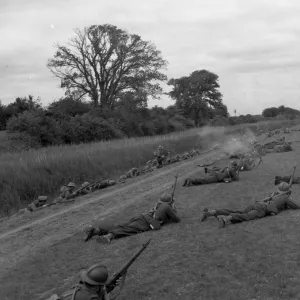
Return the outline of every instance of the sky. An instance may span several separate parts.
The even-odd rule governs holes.
[[[300,1],[296,0],[170,0],[116,0],[112,1],[96,0],[0,0],[0,99],[3,104],[11,103],[18,97],[24,97],[30,95],[41,98],[43,104],[47,105],[63,96],[65,92],[59,88],[60,82],[46,66],[48,59],[54,56],[54,43],[66,44],[76,28],[82,29],[91,25],[112,24],[131,33],[137,34],[147,41],[152,41],[161,52],[164,58],[169,62],[167,72],[168,79],[187,76],[194,71],[204,69],[216,73],[219,77],[220,91],[230,114],[234,116],[234,110],[239,114],[260,114],[264,108],[282,105],[300,109]],[[174,104],[173,100],[164,95],[160,100],[149,101],[149,106],[159,105],[164,107]],[[170,86],[164,85],[165,92],[169,91]]]

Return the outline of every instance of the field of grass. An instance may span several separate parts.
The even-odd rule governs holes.
[[[229,134],[242,134],[248,128],[254,132],[258,129],[266,130],[288,126],[297,121],[270,121],[260,123],[226,127],[209,127],[198,129],[192,129],[187,131],[152,137],[125,139],[105,142],[68,146],[52,147],[18,153],[8,153],[0,155],[0,215],[8,215],[25,206],[40,195],[54,196],[62,185],[72,181],[79,185],[85,181],[89,181],[104,177],[115,179],[133,167],[143,167],[148,160],[153,158],[153,151],[160,143],[173,154],[180,153],[196,147],[205,149],[217,142],[222,142]]]
[[[151,199],[146,196],[141,197],[141,192],[122,195],[108,201],[106,209],[100,202],[86,211],[71,213],[50,224],[22,232],[17,236],[1,240],[2,254],[9,244],[15,252],[22,250],[21,245],[28,250],[18,257],[18,262],[11,259],[11,267],[0,269],[1,295],[4,300],[42,300],[54,293],[60,294],[78,281],[78,275],[81,270],[97,262],[105,264],[109,269],[110,274],[117,270],[139,247],[147,239],[152,238],[151,244],[129,270],[124,290],[118,300],[181,300],[185,299],[204,300],[237,300],[241,299],[262,300],[295,300],[300,298],[300,278],[299,274],[300,258],[299,251],[300,243],[298,231],[300,212],[289,210],[275,216],[228,226],[219,230],[217,221],[213,217],[200,224],[201,211],[205,207],[212,208],[231,208],[242,209],[275,190],[274,175],[289,175],[300,156],[300,147],[295,143],[293,152],[270,154],[264,157],[264,162],[259,168],[249,172],[241,172],[239,182],[206,185],[184,188],[179,183],[176,193],[176,205],[181,219],[180,223],[167,225],[158,231],[151,231],[113,241],[110,245],[97,244],[94,240],[84,244],[80,230],[81,219],[88,222],[96,215],[100,218],[107,209],[120,205],[109,213],[116,222],[121,223],[136,215],[149,209],[161,193],[152,186],[143,186],[143,190],[152,190]],[[300,204],[300,185],[293,185],[293,199]],[[286,137],[299,140],[299,131]],[[220,161],[220,166],[228,165],[228,160]],[[156,187],[160,187],[164,182],[157,180]],[[3,255],[2,266],[7,257]],[[136,196],[135,202],[130,201]],[[298,169],[295,176],[299,176]],[[68,223],[64,223],[68,216]]]

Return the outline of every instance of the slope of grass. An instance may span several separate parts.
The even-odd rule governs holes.
[[[249,128],[255,131],[260,128],[266,130],[286,126],[290,121],[275,121],[258,123],[251,125],[224,127],[208,127],[200,129],[192,129],[187,131],[152,137],[135,138],[79,145],[52,147],[37,150],[11,154],[7,153],[0,156],[0,215],[8,215],[25,206],[39,195],[52,195],[56,194],[60,186],[70,181],[80,184],[84,181],[88,181],[103,177],[114,179],[133,167],[142,167],[148,160],[153,158],[153,151],[160,143],[173,154],[179,153],[196,148],[205,148],[226,139],[226,135],[235,134],[241,134]]]
[[[276,216],[229,226],[221,230],[213,217],[200,224],[200,215],[203,208],[234,208],[241,209],[264,197],[275,188],[273,180],[276,174],[290,174],[295,161],[299,160],[300,147],[291,152],[282,154],[271,154],[265,157],[261,167],[250,172],[241,172],[240,181],[229,184],[216,184],[184,188],[179,185],[176,194],[176,206],[182,219],[180,223],[166,226],[159,231],[152,231],[114,241],[109,245],[103,245],[93,242],[83,243],[80,231],[68,236],[63,237],[58,242],[39,250],[9,271],[2,270],[4,279],[1,292],[3,299],[12,300],[47,299],[43,295],[48,290],[49,294],[63,292],[77,282],[80,270],[98,262],[107,265],[111,274],[119,268],[148,238],[152,238],[151,244],[129,270],[125,287],[119,299],[146,300],[177,300],[181,299],[230,300],[249,299],[264,300],[299,299],[300,293],[299,267],[300,263],[299,248],[300,244],[298,231],[299,211],[285,211]],[[122,210],[115,211],[115,219],[119,224],[133,216],[149,209],[149,200],[141,198],[138,205],[131,205]],[[293,185],[294,200],[299,203],[300,185]]]

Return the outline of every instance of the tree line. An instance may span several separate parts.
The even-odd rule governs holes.
[[[263,110],[262,115],[265,117],[270,117],[285,116],[291,119],[293,119],[300,115],[300,111],[292,108],[286,107],[283,105],[280,106],[267,108]]]
[[[32,96],[18,98],[12,103],[6,106],[0,103],[0,129],[8,131],[10,141],[31,147],[87,142],[137,136],[163,134],[206,124],[221,125],[257,122],[258,118],[250,115],[235,117],[230,117],[227,108],[223,101],[217,74],[203,69],[194,71],[190,74],[182,77],[168,79],[165,73],[168,63],[163,57],[161,53],[152,42],[144,41],[138,34],[131,34],[113,25],[105,24],[86,27],[82,30],[76,28],[73,35],[65,45],[56,44],[54,56],[48,60],[47,67],[60,81],[60,86],[65,91],[65,96],[46,107],[42,107],[40,98],[36,99]],[[160,107],[147,108],[149,99],[158,99],[162,94],[167,94],[175,103],[165,109]],[[165,81],[171,88],[170,92],[164,93],[161,85]]]

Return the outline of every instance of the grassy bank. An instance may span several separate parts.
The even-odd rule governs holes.
[[[105,142],[68,146],[51,147],[33,151],[0,155],[0,212],[2,216],[10,214],[25,206],[39,195],[55,195],[61,185],[73,181],[79,185],[84,181],[90,181],[101,177],[116,178],[131,168],[144,166],[148,160],[153,158],[153,151],[160,143],[173,154],[182,153],[193,148],[204,148],[211,147],[214,143],[225,141],[229,135],[240,135],[248,129],[255,132],[259,129],[269,130],[295,124],[296,121],[273,121],[261,123],[223,127],[213,127],[197,128],[182,132],[178,132],[166,135],[151,137],[125,139]]]

